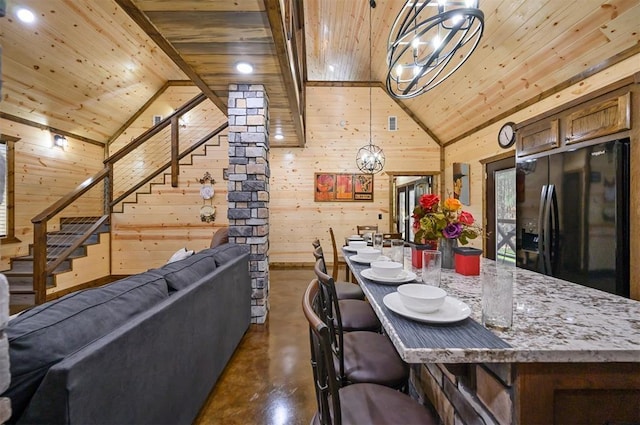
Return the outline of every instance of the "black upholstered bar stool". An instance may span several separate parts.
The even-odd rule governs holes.
[[[326,274],[326,267],[322,258],[318,258],[315,265],[314,270],[319,280],[323,282],[323,287],[327,287],[326,294],[330,304],[335,301],[335,308],[341,311],[336,313],[336,318],[339,314],[341,318],[341,326],[344,332],[361,331],[368,331],[379,332],[381,328],[381,324],[370,304],[366,300],[352,299],[338,299],[335,284],[332,277]],[[316,251],[321,250],[319,247]]]
[[[351,299],[364,300],[365,296],[362,290],[358,284],[347,282],[343,282],[335,281],[335,277],[334,279],[337,296],[339,300],[346,299]],[[314,256],[315,260],[322,259],[323,263],[325,266],[324,273],[328,273],[326,269],[326,263],[324,257],[323,251],[317,238],[311,243],[314,247]]]
[[[432,409],[423,406],[402,392],[380,385],[369,383],[360,383],[344,386],[334,367],[334,355],[332,351],[332,340],[333,332],[317,314],[320,288],[318,280],[314,279],[309,285],[303,297],[303,310],[309,324],[311,358],[318,410],[313,419],[312,424],[324,425],[377,424],[416,424],[431,425],[439,424],[439,419]]]
[[[355,383],[374,383],[398,389],[405,389],[409,374],[408,365],[401,359],[389,338],[384,334],[368,331],[357,331],[345,332],[343,328],[344,316],[342,309],[342,301],[338,301],[332,292],[331,277],[316,270],[318,277],[319,292],[317,313],[331,331],[331,342],[332,350],[335,355],[335,370],[344,385]]]

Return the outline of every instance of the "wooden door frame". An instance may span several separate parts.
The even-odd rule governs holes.
[[[438,193],[442,184],[441,179],[442,174],[440,170],[436,171],[392,171],[385,170],[384,173],[386,173],[388,177],[389,193],[388,197],[389,199],[389,215],[388,228],[396,224],[395,218],[397,213],[396,208],[397,208],[395,199],[396,195],[396,188],[394,179],[398,176],[432,176],[433,180],[432,184],[434,189],[434,193]]]
[[[495,209],[487,206],[495,204],[495,191],[489,193],[488,188],[488,182],[489,176],[487,170],[487,165],[495,162],[513,159],[513,167],[515,167],[515,150],[511,150],[501,154],[486,158],[480,161],[483,166],[484,177],[483,182],[483,227],[487,233],[488,232],[489,226],[489,214],[495,223]],[[495,232],[490,236],[485,233],[485,237],[483,239],[483,252],[485,257],[495,259]],[[489,241],[493,241],[493,243],[489,243]]]

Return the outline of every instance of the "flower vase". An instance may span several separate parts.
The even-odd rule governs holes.
[[[412,266],[415,268],[422,269],[422,251],[427,250],[438,250],[438,240],[428,240],[424,242],[426,243],[421,244],[411,243],[411,258]]]
[[[457,239],[453,239],[441,238],[438,245],[438,249],[441,253],[441,267],[444,269],[454,269],[455,265],[454,253],[453,248],[457,247],[458,243]]]

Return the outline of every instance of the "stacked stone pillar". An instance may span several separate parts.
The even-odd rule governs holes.
[[[253,323],[264,323],[268,315],[269,271],[268,255],[269,241],[269,175],[268,99],[263,85],[231,84],[229,88],[228,109],[229,170],[228,199],[229,242],[249,245],[250,251],[250,259],[249,263],[252,288],[251,313]]]

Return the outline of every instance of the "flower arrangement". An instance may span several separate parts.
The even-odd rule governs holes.
[[[448,198],[440,205],[440,199],[437,195],[429,194],[424,194],[419,199],[419,204],[413,209],[413,230],[415,234],[414,241],[419,244],[427,243],[425,241],[436,240],[441,238],[452,239],[457,239],[462,245],[466,245],[470,239],[474,239],[482,233],[482,229],[478,226],[474,224],[475,220],[472,214],[462,210],[462,205],[458,199]]]

